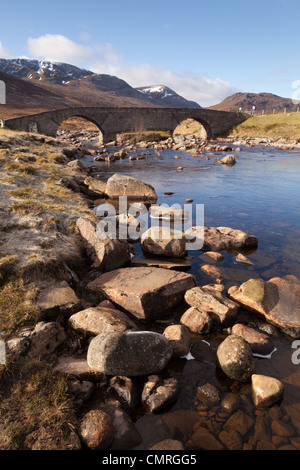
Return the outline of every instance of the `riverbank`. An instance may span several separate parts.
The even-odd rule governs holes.
[[[73,268],[81,266],[84,272],[84,260],[75,230],[76,219],[81,216],[91,217],[89,195],[82,183],[87,172],[81,173],[76,157],[82,155],[76,147],[47,137],[6,131],[2,129],[0,135],[0,220],[1,233],[0,260],[0,322],[1,340],[6,343],[6,364],[1,366],[0,440],[2,449],[45,448],[53,449],[66,448],[70,445],[70,431],[68,422],[74,422],[74,412],[72,402],[67,393],[67,380],[52,371],[50,356],[45,358],[46,343],[37,347],[42,340],[53,342],[59,331],[59,327],[36,335],[37,352],[29,358],[25,354],[27,345],[33,341],[32,335],[38,325],[42,326],[42,315],[36,303],[37,294],[45,288],[61,282],[65,283],[65,294],[69,296],[70,306],[76,304],[76,297],[67,286],[72,285]],[[21,331],[23,336],[14,339]]]
[[[227,137],[239,140],[240,139],[266,139],[272,142],[288,141],[297,144],[300,140],[300,114],[296,113],[277,113],[279,114],[256,115],[248,119],[231,130]]]

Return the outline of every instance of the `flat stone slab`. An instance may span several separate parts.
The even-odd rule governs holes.
[[[164,317],[177,305],[183,301],[185,292],[196,285],[196,280],[194,276],[190,274],[177,271],[160,268],[148,267],[131,267],[129,268],[117,269],[108,273],[103,274],[91,282],[87,284],[87,289],[96,292],[104,293],[106,297],[114,303],[133,315],[139,319],[154,320]]]
[[[168,269],[172,270],[185,271],[190,269],[191,267],[191,263],[185,261],[181,263],[177,263],[160,260],[156,259],[144,258],[139,259],[137,258],[133,258],[131,262],[131,266],[134,267],[152,267]]]
[[[185,234],[190,240],[196,239],[199,246],[203,242],[202,250],[207,251],[219,251],[247,249],[253,248],[258,245],[258,241],[257,237],[246,232],[228,227],[207,227],[193,226],[186,231]]]
[[[58,282],[40,291],[36,303],[41,312],[41,317],[44,319],[55,319],[59,315],[70,315],[75,312],[81,307],[81,303],[73,290],[66,281],[61,281],[63,282]]]
[[[69,319],[69,323],[74,329],[86,334],[95,335],[103,333],[132,330],[135,331],[137,328],[133,321],[128,318],[126,314],[117,310],[117,309],[101,307],[92,307],[81,311],[73,315]]]
[[[300,280],[294,276],[286,276],[282,278],[277,277],[265,282],[261,279],[251,279],[243,284],[238,288],[233,288],[229,289],[230,298],[248,308],[264,316],[267,320],[280,328],[293,337],[300,338]]]
[[[77,378],[83,380],[98,381],[103,378],[103,374],[99,372],[92,370],[88,364],[86,356],[61,356],[55,368],[55,370],[68,376]]]
[[[188,221],[189,215],[188,211],[186,211],[182,209],[162,206],[156,205],[152,205],[149,209],[150,215],[151,213],[151,218],[170,221],[172,223],[181,223],[185,221]]]
[[[185,299],[186,303],[192,307],[196,307],[200,311],[208,313],[211,318],[217,323],[221,324],[224,326],[228,325],[234,321],[236,317],[239,307],[237,303],[222,295],[222,293],[217,291],[199,287],[195,287],[185,292]]]

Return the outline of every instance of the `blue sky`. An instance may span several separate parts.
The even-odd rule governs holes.
[[[215,104],[236,91],[257,92],[268,92],[291,98],[295,92],[292,83],[300,79],[300,30],[299,26],[300,10],[300,0],[256,0],[248,1],[226,0],[150,0],[146,2],[142,0],[84,0],[54,0],[50,2],[9,0],[0,6],[0,57],[23,57],[62,61],[100,73],[115,75],[126,80],[131,86],[143,86],[163,84],[169,86],[187,98],[194,100],[205,106]]]

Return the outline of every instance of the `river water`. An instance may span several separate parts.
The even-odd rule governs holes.
[[[216,163],[215,157],[224,155],[207,153],[195,158],[192,153],[169,150],[138,149],[129,153],[133,155],[147,153],[144,159],[131,161],[127,158],[113,162],[94,162],[92,156],[85,156],[82,160],[83,164],[96,166],[101,177],[105,180],[115,173],[128,174],[152,185],[158,196],[157,204],[180,204],[183,209],[187,198],[192,199],[192,211],[199,204],[204,204],[204,225],[209,226],[227,226],[256,235],[259,241],[257,250],[247,254],[254,266],[245,266],[237,262],[233,253],[223,253],[226,259],[217,265],[223,272],[225,288],[242,283],[253,277],[261,277],[264,281],[276,276],[294,275],[300,278],[299,258],[300,218],[299,208],[300,194],[300,151],[289,151],[261,145],[252,147],[241,146],[241,152],[232,151],[237,157],[237,164],[230,167]],[[155,414],[138,410],[131,416],[139,438],[128,443],[128,448],[145,449],[162,439],[178,439],[188,448],[191,444],[190,439],[199,425],[198,420],[204,420],[207,427],[217,439],[228,418],[219,405],[212,409],[202,409],[195,399],[197,386],[209,383],[215,385],[224,397],[229,393],[233,393],[239,401],[238,408],[252,418],[249,427],[241,425],[240,433],[243,448],[283,448],[288,445],[300,449],[300,365],[292,363],[293,339],[279,331],[271,337],[276,349],[270,358],[255,357],[256,373],[272,376],[283,381],[285,390],[282,402],[269,409],[258,411],[254,407],[249,384],[239,384],[227,379],[217,367],[213,354],[226,335],[222,333],[206,335],[192,335],[192,341],[204,349],[209,349],[209,354],[200,357],[172,358],[164,375],[178,378],[181,385],[181,393],[176,403],[161,413]],[[195,275],[200,286],[212,282],[200,269],[203,264],[216,264],[200,251],[192,251],[188,253],[191,266],[189,272]],[[241,321],[253,320],[246,311],[241,310]],[[163,331],[167,324],[158,322],[152,327],[158,331]],[[139,243],[135,243],[136,257],[143,257]],[[182,313],[180,309],[174,313],[174,320]],[[230,444],[240,449],[241,444]],[[117,150],[113,146],[111,153]],[[173,195],[164,195],[171,191]]]

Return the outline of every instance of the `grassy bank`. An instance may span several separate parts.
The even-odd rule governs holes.
[[[22,327],[33,328],[39,320],[35,301],[39,289],[54,281],[69,279],[65,268],[81,262],[81,250],[75,230],[76,219],[81,216],[91,216],[87,200],[81,192],[74,191],[74,185],[87,176],[78,169],[67,164],[77,156],[77,149],[67,144],[48,137],[8,131],[1,128],[0,133],[0,335],[5,341],[12,337]],[[71,400],[67,392],[67,383],[64,378],[53,372],[48,360],[22,360],[16,363],[8,358],[5,365],[0,365],[0,450],[23,449],[67,449],[70,432],[70,424],[75,419]]]
[[[248,119],[231,130],[227,137],[240,138],[265,138],[278,139],[282,138],[284,139],[300,141],[300,114],[294,113],[280,113],[276,114],[254,116]]]

